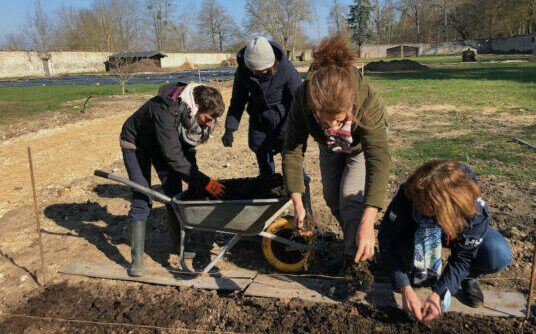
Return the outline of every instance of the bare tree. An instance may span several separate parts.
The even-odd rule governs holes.
[[[400,8],[403,14],[407,15],[409,17],[413,20],[415,24],[417,41],[418,43],[422,43],[423,38],[422,37],[422,25],[423,17],[425,10],[424,5],[425,7],[426,0],[400,0]]]
[[[339,34],[345,32],[347,28],[346,19],[348,8],[340,4],[338,0],[333,0],[332,5],[330,8],[328,16],[328,21],[330,25],[331,30],[335,33]]]
[[[302,22],[311,20],[313,14],[312,5],[313,1],[299,0],[250,0],[246,5],[246,27],[248,31],[267,34],[271,36],[276,41],[281,44],[284,50],[288,50],[288,45],[291,40],[295,41],[299,26]]]
[[[34,3],[33,10],[28,17],[27,28],[27,32],[29,37],[32,42],[32,47],[36,50],[42,53],[47,53],[50,49],[50,41],[52,29],[52,24],[49,17],[45,12],[42,7],[40,0],[35,0]]]
[[[221,5],[217,0],[203,0],[198,17],[198,30],[201,36],[207,36],[208,42],[212,50],[216,50],[223,51],[225,47],[233,41],[235,36],[240,34],[238,27],[231,16],[227,12],[226,8]]]
[[[154,39],[155,45],[157,50],[164,50],[167,46],[169,35],[170,25],[170,21],[172,17],[171,13],[173,4],[173,0],[147,0],[146,2],[148,11],[151,18],[151,22],[153,30],[154,35]]]
[[[168,42],[168,46],[166,50],[171,51],[179,51],[183,52],[191,47],[193,37],[195,32],[193,31],[194,23],[198,19],[191,13],[197,13],[195,3],[193,0],[190,0],[183,4],[182,9],[176,24],[171,24],[171,30],[170,28],[171,37]]]
[[[5,50],[15,51],[20,50],[24,50],[28,49],[28,45],[26,41],[23,33],[17,32],[14,32],[10,33],[5,37],[3,42],[1,48]]]

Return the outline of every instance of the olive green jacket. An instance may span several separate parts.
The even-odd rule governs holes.
[[[351,72],[356,84],[355,100],[353,112],[354,123],[352,129],[352,136],[353,140],[352,149],[354,155],[364,151],[366,168],[364,205],[383,209],[390,166],[390,153],[387,132],[386,110],[378,93],[370,87],[357,68],[353,67]],[[309,134],[321,145],[326,145],[327,139],[323,132],[321,127],[316,121],[307,103],[307,80],[296,90],[288,118],[288,124],[283,152],[283,170],[286,188],[289,193],[303,193],[305,189],[302,171],[304,156],[307,146],[307,141]]]

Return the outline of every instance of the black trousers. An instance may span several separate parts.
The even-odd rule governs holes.
[[[179,175],[175,171],[171,169],[167,163],[160,158],[154,156],[142,150],[122,149],[124,163],[130,180],[146,187],[151,187],[151,165],[153,165],[162,184],[163,190],[167,196],[172,197],[176,195],[182,191],[182,183]],[[148,196],[136,190],[132,190],[132,198],[130,210],[128,216],[129,220],[134,221],[146,221],[152,207],[152,199]]]

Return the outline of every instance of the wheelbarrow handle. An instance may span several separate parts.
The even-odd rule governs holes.
[[[156,200],[160,201],[164,203],[169,204],[173,201],[171,198],[165,195],[132,181],[100,170],[95,170],[93,175],[112,180],[125,184],[134,189],[147,195],[152,197]]]

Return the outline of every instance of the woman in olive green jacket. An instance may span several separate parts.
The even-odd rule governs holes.
[[[289,116],[286,138],[283,153],[283,168],[286,187],[293,201],[298,229],[302,229],[305,216],[301,195],[305,190],[302,171],[304,156],[309,135],[318,143],[320,152],[319,156],[324,199],[341,226],[344,236],[345,267],[351,263],[369,259],[373,256],[375,243],[374,225],[378,211],[382,209],[386,192],[390,161],[390,156],[387,133],[386,111],[377,93],[371,89],[359,72],[353,65],[356,57],[346,38],[338,35],[322,41],[314,56],[314,60],[304,83],[296,90]]]

